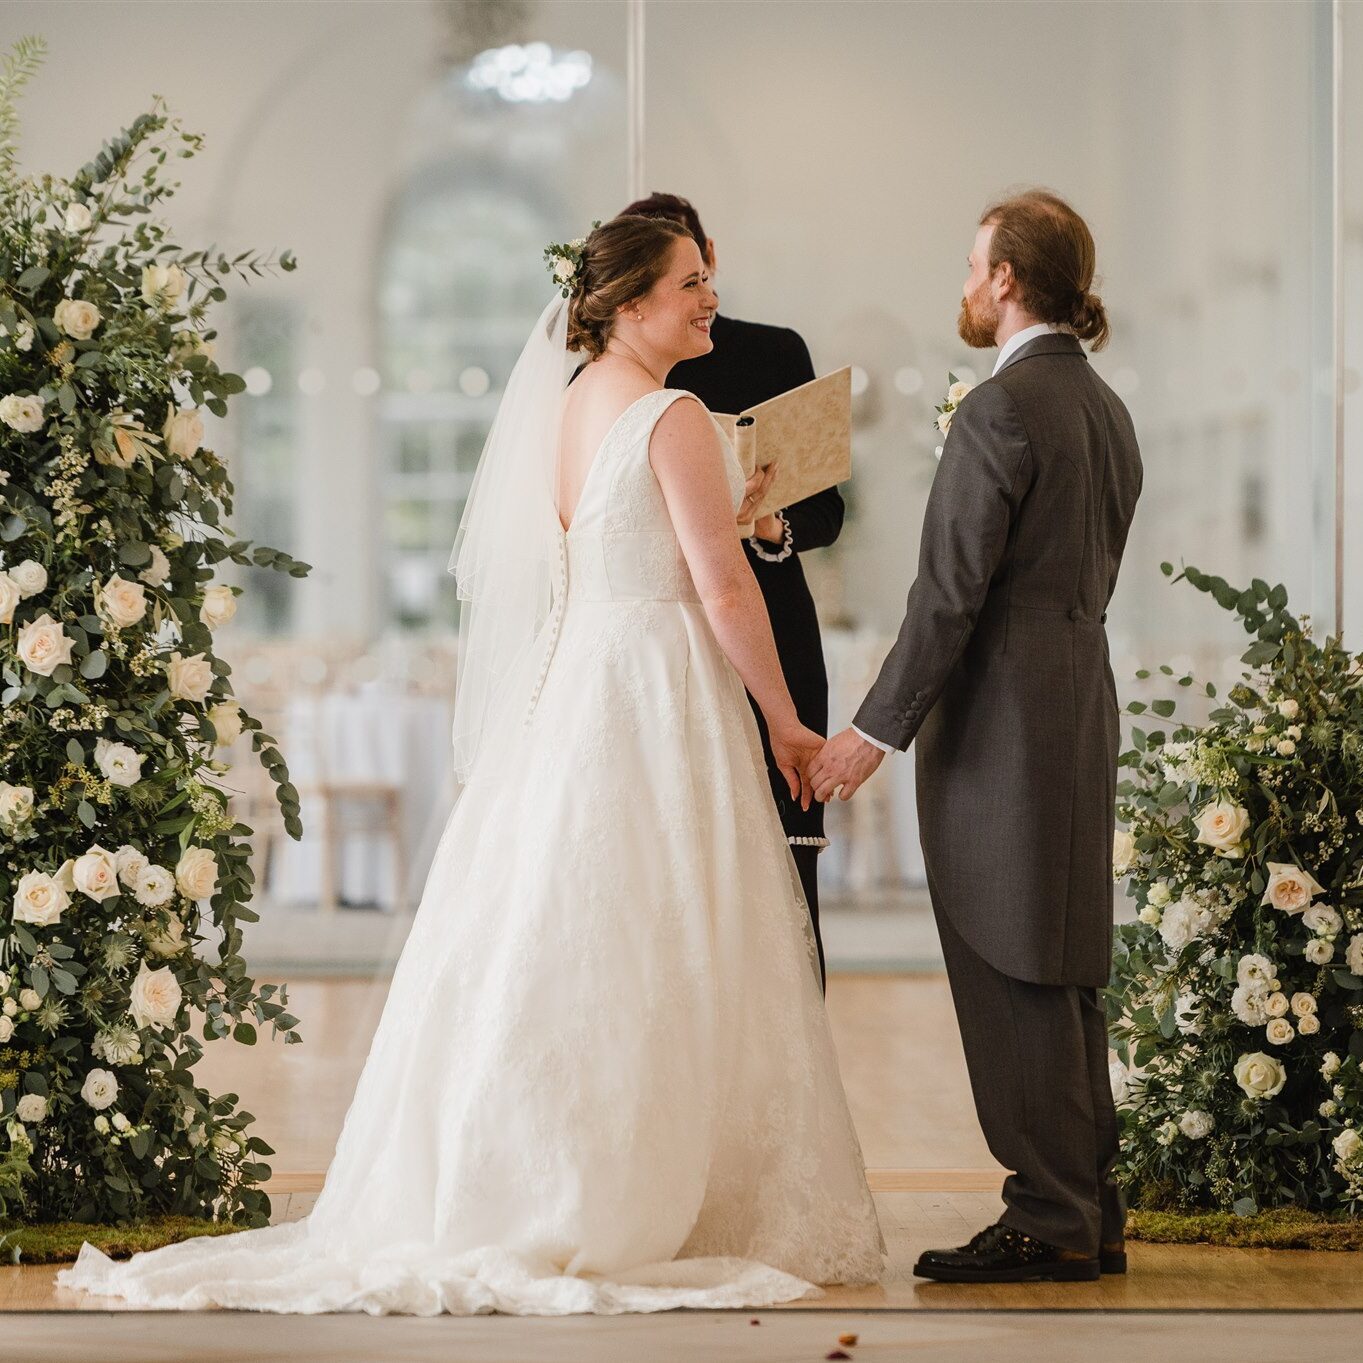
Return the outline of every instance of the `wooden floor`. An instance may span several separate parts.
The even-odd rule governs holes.
[[[975,1121],[946,980],[936,977],[835,976],[829,990],[829,1006],[846,1084],[891,1256],[886,1280],[874,1289],[830,1289],[821,1300],[786,1309],[811,1321],[807,1337],[823,1340],[828,1330],[816,1320],[887,1311],[940,1312],[1170,1312],[1267,1310],[1363,1311],[1363,1265],[1352,1255],[1133,1245],[1130,1274],[1090,1284],[961,1287],[913,1279],[911,1267],[922,1248],[959,1244],[998,1215],[1001,1171],[990,1158]],[[211,1090],[236,1092],[258,1119],[258,1129],[277,1149],[272,1193],[276,1220],[304,1216],[319,1190],[382,1000],[382,990],[350,979],[290,983],[291,1009],[303,1020],[304,1046],[219,1044],[211,1047],[200,1072]],[[118,1311],[120,1303],[56,1290],[51,1267],[0,1268],[0,1311]],[[1339,1315],[1340,1329],[1358,1330],[1358,1321]],[[9,1317],[3,1335],[9,1348],[15,1345]],[[723,1356],[746,1359],[746,1343]],[[25,1347],[26,1359],[46,1357]]]

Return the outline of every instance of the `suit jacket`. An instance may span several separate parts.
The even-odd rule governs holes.
[[[842,528],[845,504],[834,487],[784,509],[794,552],[780,562],[764,561],[745,540],[745,550],[766,603],[783,672],[801,721],[822,734],[827,730],[827,678],[816,611],[798,554],[834,543]],[[713,348],[709,353],[677,364],[669,373],[666,386],[685,389],[699,397],[710,410],[735,414],[816,377],[806,344],[796,331],[715,315],[711,329]],[[788,836],[822,837],[824,808],[816,800],[806,812],[791,800],[784,778],[774,764],[762,715],[754,704],[776,801]]]
[[[898,638],[854,721],[861,730],[901,749],[918,737],[917,779],[921,831],[933,904],[986,960],[1008,976],[1038,983],[1102,986],[1109,980],[1112,942],[1112,839],[1119,732],[1118,709],[1104,623],[1143,477],[1137,441],[1126,406],[1093,371],[1076,337],[1057,333],[1025,343],[999,373],[970,392],[955,414],[925,511],[918,570]]]

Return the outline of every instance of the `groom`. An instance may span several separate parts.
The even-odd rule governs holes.
[[[917,789],[927,875],[979,1119],[992,1153],[1008,1169],[1002,1218],[962,1247],[924,1252],[914,1273],[943,1281],[1089,1280],[1125,1269],[1123,1200],[1111,1173],[1118,1153],[1105,1014],[1098,992],[1109,981],[1112,931],[1112,835],[1119,725],[1104,623],[1143,476],[1137,442],[1124,404],[1091,368],[1079,341],[1105,345],[1109,326],[1093,284],[1095,245],[1083,219],[1055,195],[1035,190],[994,204],[979,221],[959,322],[960,335],[972,347],[1001,347],[993,375],[966,396],[954,415],[924,515],[918,574],[896,642],[850,728],[829,741],[812,767],[817,798],[849,797],[890,752],[918,739]]]

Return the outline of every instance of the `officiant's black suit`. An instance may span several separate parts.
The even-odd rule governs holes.
[[[834,487],[784,509],[793,552],[777,563],[762,558],[746,540],[744,547],[767,606],[782,669],[801,722],[823,735],[827,730],[828,686],[817,614],[800,561],[800,553],[833,544],[840,532],[844,515],[843,499]],[[735,414],[816,378],[807,346],[794,330],[715,316],[711,327],[712,351],[677,364],[669,373],[666,386],[694,392],[711,411]],[[754,704],[774,795],[788,839],[823,840],[823,806],[815,800],[807,812],[791,799],[786,781],[774,763],[763,716]],[[792,850],[813,920],[822,971],[823,957],[818,925],[817,855],[820,846],[793,842]],[[779,554],[783,545],[762,543],[765,553]]]
[[[1112,948],[1112,845],[1120,719],[1104,624],[1143,477],[1132,421],[1123,403],[1093,370],[1077,338],[1062,332],[1024,342],[998,373],[969,393],[955,414],[925,510],[917,574],[896,643],[854,722],[861,731],[903,750],[916,738],[918,806],[926,869],[981,1126],[996,1159],[1014,1172],[1004,1184],[1005,1225],[1054,1245],[1096,1256],[1099,1244],[1120,1241],[1124,1211],[1111,1172],[1117,1153],[1117,1124],[1110,1087],[1105,1013],[1097,991],[1109,982]]]

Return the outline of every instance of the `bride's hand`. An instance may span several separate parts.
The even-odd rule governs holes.
[[[769,729],[769,739],[775,760],[787,782],[792,798],[800,803],[802,810],[808,810],[813,798],[813,789],[809,774],[810,768],[826,741],[821,735],[796,721],[787,726]]]
[[[748,524],[753,521],[755,510],[765,496],[776,476],[777,463],[775,461],[763,468],[759,467],[747,480],[742,501],[736,517],[738,525]]]

